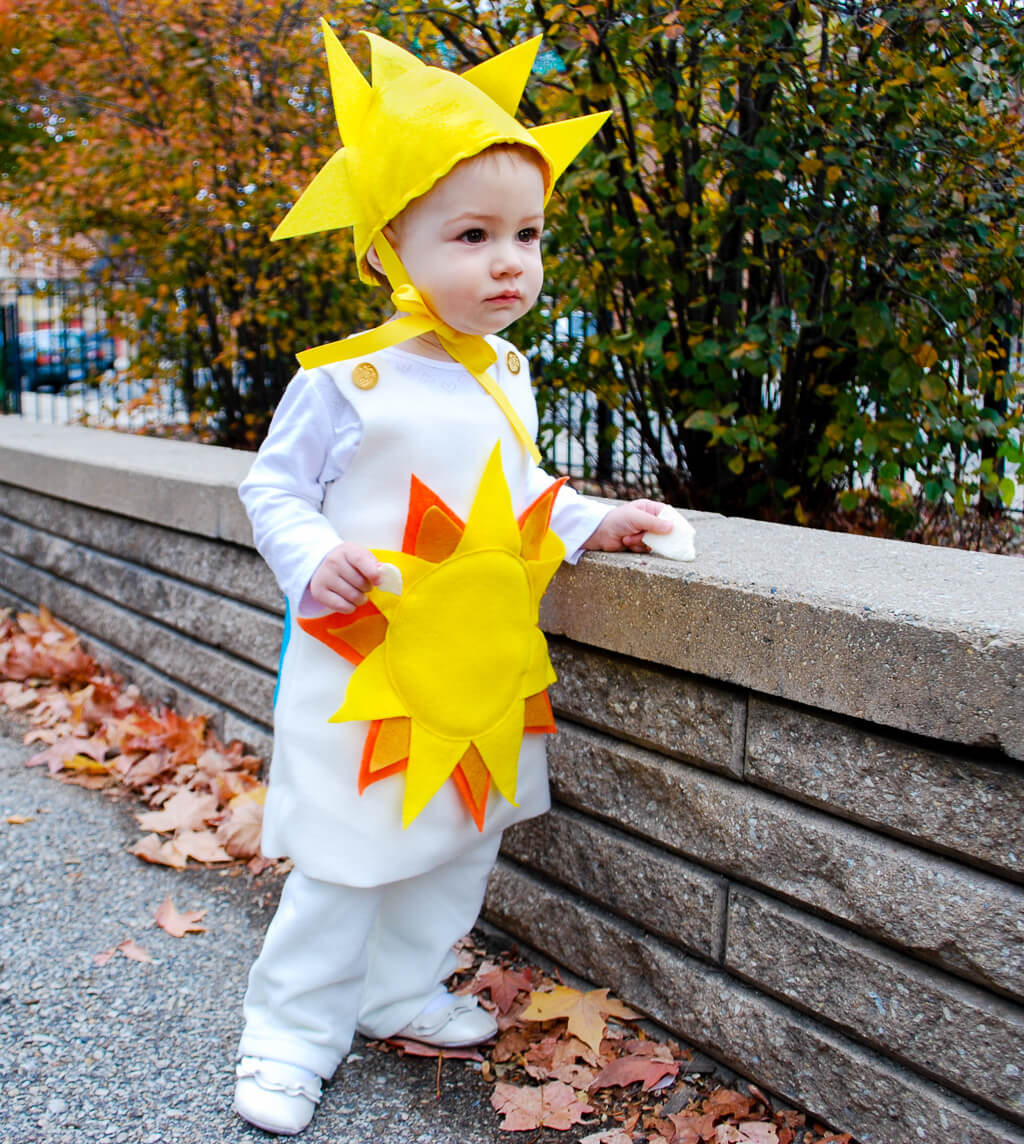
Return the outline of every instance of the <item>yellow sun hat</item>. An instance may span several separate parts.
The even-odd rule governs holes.
[[[497,144],[521,144],[536,152],[546,168],[545,203],[560,175],[611,114],[602,112],[532,128],[523,127],[514,117],[540,45],[539,36],[487,60],[461,75],[425,64],[414,55],[372,33],[364,32],[370,44],[372,85],[366,81],[327,23],[322,20],[335,113],[343,146],[324,165],[271,236],[276,240],[352,226],[360,277],[364,282],[375,283],[365,256],[383,228],[413,200],[426,193],[461,161]]]

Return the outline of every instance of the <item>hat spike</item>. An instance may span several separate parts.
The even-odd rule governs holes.
[[[364,30],[363,34],[371,45],[371,76],[374,89],[378,90],[392,83],[411,71],[424,69],[426,65],[412,53],[371,32]]]
[[[462,77],[487,95],[509,115],[514,116],[520,102],[543,37],[537,36],[481,63],[464,73]]]
[[[340,136],[344,143],[351,129],[357,128],[364,117],[371,100],[371,88],[345,50],[326,20],[321,17],[335,116]]]
[[[557,180],[569,165],[610,116],[611,111],[603,111],[555,123],[545,124],[529,129],[529,133],[552,162],[552,185]]]

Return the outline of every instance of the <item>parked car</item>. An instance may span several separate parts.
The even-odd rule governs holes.
[[[113,339],[104,331],[87,332],[76,329],[48,329],[25,331],[19,334],[19,347],[21,386],[22,390],[33,390],[43,387],[60,388],[77,381],[81,381],[113,367],[115,354]]]

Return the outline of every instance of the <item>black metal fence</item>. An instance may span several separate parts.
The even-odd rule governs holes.
[[[48,423],[75,423],[137,431],[157,428],[177,433],[190,424],[190,411],[182,391],[175,385],[124,379],[131,357],[131,347],[110,337],[111,323],[81,283],[54,281],[43,287],[34,282],[2,284],[4,301],[0,308],[0,412]],[[550,470],[590,481],[609,492],[626,488],[656,493],[656,473],[628,406],[615,408],[589,393],[545,390],[542,379],[538,396],[541,409],[541,445]]]

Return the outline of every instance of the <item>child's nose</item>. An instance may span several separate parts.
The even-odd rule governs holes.
[[[523,265],[521,254],[512,243],[502,243],[495,250],[492,265],[492,274],[497,277],[516,276],[522,273]]]

